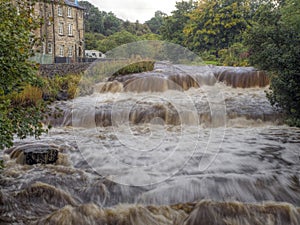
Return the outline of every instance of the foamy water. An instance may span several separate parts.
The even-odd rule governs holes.
[[[29,139],[16,141],[15,146],[28,145],[51,144],[60,149],[59,159],[56,165],[35,165],[31,166],[19,164],[7,154],[2,154],[7,168],[1,173],[0,212],[0,224],[176,224],[300,224],[299,208],[300,204],[300,129],[282,125],[281,115],[272,108],[265,96],[265,88],[254,87],[245,89],[228,87],[222,83],[218,83],[213,86],[198,88],[193,87],[183,92],[168,89],[164,92],[105,92],[77,98],[74,102],[60,102],[56,104],[64,111],[64,117],[50,122],[56,126],[39,140]],[[210,90],[217,91],[217,95],[207,94]],[[159,68],[162,74],[164,68]]]

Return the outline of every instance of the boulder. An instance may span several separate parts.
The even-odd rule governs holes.
[[[30,165],[39,164],[51,164],[55,163],[58,159],[59,147],[54,145],[47,145],[38,143],[36,144],[35,143],[31,144],[23,145],[16,147],[11,151],[10,156],[12,159],[16,159],[17,163]]]

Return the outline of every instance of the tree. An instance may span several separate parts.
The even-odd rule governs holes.
[[[123,30],[124,31],[117,32],[102,40],[98,42],[98,48],[97,48],[99,51],[106,52],[121,45],[136,41],[138,40],[138,37],[127,31]]]
[[[288,0],[281,2],[270,2],[262,5],[255,15],[253,25],[245,35],[245,42],[248,46],[250,51],[250,62],[254,65],[263,70],[269,71],[271,78],[270,91],[267,95],[272,104],[282,110],[286,116],[288,124],[293,125],[300,126],[300,67],[299,63],[300,53],[300,21],[299,17],[300,9],[300,5],[298,0]]]
[[[239,0],[204,0],[199,2],[198,7],[189,14],[190,19],[184,29],[185,39],[185,45],[191,50],[200,53],[205,51],[209,51],[217,57],[218,57],[218,52],[222,49],[226,49],[235,43],[242,41],[242,34],[247,27],[250,13],[250,1],[246,0],[243,1]]]
[[[80,1],[79,4],[83,7],[85,8],[84,15],[84,21],[85,31],[87,32],[91,32],[104,33],[104,19],[102,14],[97,7],[96,7],[87,1]]]
[[[104,39],[106,38],[103,34],[95,33],[85,33],[85,48],[88,50],[97,49],[98,45],[98,43],[99,41]]]
[[[102,12],[104,19],[104,29],[103,34],[107,36],[115,33],[120,31],[122,26],[123,21],[115,16],[112,12],[106,13],[107,12]]]
[[[134,23],[129,22],[128,20],[124,22],[122,26],[123,30],[127,31],[134,35],[140,36],[142,35],[151,33],[151,31],[148,26],[147,24],[140,24],[138,20]]]
[[[168,15],[160,11],[156,11],[155,14],[155,16],[149,20],[144,23],[148,26],[152,33],[156,34],[160,34],[160,30],[159,32],[161,26],[162,26],[164,18]]]
[[[87,1],[80,1],[79,4],[83,7],[85,8],[84,17],[84,19],[85,31],[89,33],[89,32],[93,32],[102,34],[107,36],[119,31],[120,31],[123,21],[115,16],[112,12],[106,13],[108,12],[101,11],[96,7],[94,5]]]
[[[188,2],[184,1],[178,2],[176,2],[176,10],[172,12],[172,15],[168,17],[164,17],[164,19],[161,27],[159,31],[161,34],[164,40],[167,40],[176,44],[184,45],[185,41],[183,30],[190,18],[189,17],[189,13],[194,9],[196,4],[191,0]]]
[[[41,122],[43,115],[42,109],[43,109],[42,99],[34,95],[35,100],[26,97],[22,91],[25,86],[37,86],[39,82],[35,65],[27,60],[32,55],[32,51],[34,40],[32,32],[38,27],[39,19],[33,17],[33,1],[15,1],[15,3],[9,0],[0,0],[0,69],[0,149],[11,146],[13,143],[14,134],[20,138],[24,138],[29,135],[37,137],[44,131]],[[38,89],[31,88],[39,93]]]

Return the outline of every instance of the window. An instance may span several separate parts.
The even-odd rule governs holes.
[[[63,27],[64,25],[61,21],[59,24],[59,31],[58,31],[60,35],[63,35],[63,29],[64,31]]]
[[[68,51],[68,56],[71,57],[73,56],[73,46],[69,46]]]
[[[67,14],[68,17],[72,18],[72,8],[70,7],[68,7]]]
[[[52,52],[52,43],[48,43],[48,53],[51,54]]]
[[[69,36],[73,36],[73,24],[68,24],[68,34]]]
[[[63,57],[64,55],[64,45],[60,45],[59,50],[59,56]]]
[[[63,10],[61,6],[58,6],[58,16],[63,16]]]
[[[83,48],[79,47],[78,52],[78,56],[82,56],[82,49]]]
[[[46,52],[46,47],[45,42],[42,42],[42,54],[44,55]]]
[[[51,13],[49,11],[47,16],[48,24],[50,27],[52,20],[53,22],[53,18]]]

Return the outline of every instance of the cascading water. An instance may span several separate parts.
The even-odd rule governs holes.
[[[265,75],[250,68],[239,68],[235,69],[210,67],[219,83],[204,74],[207,67],[177,65],[172,70],[163,63],[157,63],[154,71],[121,77],[96,85],[92,95],[79,97],[73,101],[55,103],[63,112],[63,117],[48,120],[55,127],[39,140],[28,139],[15,141],[15,148],[5,150],[1,156],[5,161],[5,168],[0,175],[0,224],[118,224],[151,225],[180,224],[193,225],[258,224],[295,225],[300,224],[300,163],[300,129],[282,126],[281,115],[272,108],[265,96],[266,86],[268,81]],[[41,148],[41,146],[50,146],[58,151],[58,159],[55,164],[25,165],[21,149]],[[207,93],[213,87],[222,93],[223,101],[218,102]],[[226,106],[226,114],[221,113]]]

